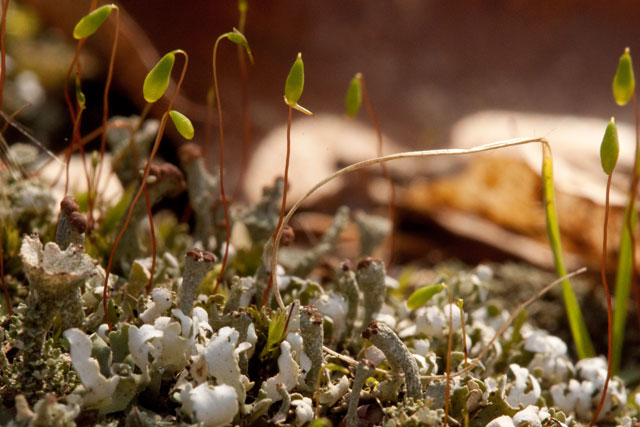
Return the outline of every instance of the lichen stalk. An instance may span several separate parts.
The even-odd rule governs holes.
[[[311,367],[306,376],[306,385],[311,391],[315,392],[317,388],[319,375],[323,364],[322,354],[323,350],[323,316],[314,306],[307,306],[302,308],[300,315],[300,323],[301,335],[303,339],[303,349],[311,361]]]
[[[195,248],[187,252],[182,284],[178,292],[178,308],[186,315],[190,315],[192,310],[197,288],[204,278],[213,268],[216,260],[214,255],[208,252]]]
[[[356,274],[356,278],[358,286],[364,297],[364,316],[362,326],[362,330],[374,319],[374,315],[380,311],[384,303],[386,295],[386,286],[385,281],[386,273],[384,263],[380,260],[367,257],[358,263]]]
[[[346,418],[346,427],[358,427],[358,417],[357,412],[360,396],[360,392],[364,386],[367,378],[371,376],[375,371],[375,367],[371,362],[366,359],[362,359],[356,367],[355,374],[350,393],[347,413]]]
[[[209,173],[206,169],[201,147],[194,143],[187,143],[180,147],[178,151],[180,163],[184,170],[186,175],[189,202],[195,213],[195,228],[194,233],[196,240],[201,242],[203,248],[207,250],[211,250],[210,241],[213,229],[213,224],[211,212],[212,207],[219,191],[217,178]]]
[[[392,329],[384,323],[376,321],[372,321],[362,334],[363,338],[368,339],[377,347],[382,350],[390,364],[398,366],[404,374],[407,390],[406,397],[416,399],[422,398],[422,392],[419,373],[417,364],[415,360],[404,343]]]
[[[348,309],[346,319],[345,335],[348,341],[353,336],[353,328],[358,315],[359,298],[360,294],[358,285],[354,271],[352,270],[350,262],[347,260],[342,262],[339,268],[336,283],[337,291],[346,296],[348,304]]]

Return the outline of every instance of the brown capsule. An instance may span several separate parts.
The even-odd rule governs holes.
[[[212,253],[196,248],[187,251],[186,256],[192,259],[197,262],[215,262],[215,257]]]
[[[316,312],[312,314],[312,318],[311,320],[313,324],[319,325],[323,324],[323,316],[321,313],[317,312]]]
[[[357,266],[357,269],[361,269],[366,268],[370,265],[375,262],[383,262],[379,259],[377,259],[370,257],[366,257],[359,262]]]
[[[367,328],[363,330],[361,335],[362,335],[363,338],[368,339],[370,338],[371,334],[371,329],[369,328]]]
[[[287,225],[283,228],[281,238],[281,242],[282,246],[288,246],[293,242],[295,238],[295,234],[293,228]]]
[[[69,221],[72,227],[80,234],[85,233],[88,227],[88,223],[85,217],[81,213],[77,212],[72,212],[69,216]]]
[[[61,210],[66,214],[70,216],[73,212],[77,212],[79,209],[79,205],[78,203],[73,197],[69,196],[65,196],[62,200],[60,204]]]
[[[350,271],[352,268],[351,262],[347,259],[346,259],[340,264],[340,268],[345,272]]]

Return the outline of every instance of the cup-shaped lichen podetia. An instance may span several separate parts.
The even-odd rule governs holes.
[[[216,260],[214,255],[208,252],[196,248],[187,252],[182,284],[178,295],[179,299],[178,308],[186,315],[190,315],[192,310],[195,294],[198,287],[208,272],[212,270]]]
[[[79,289],[85,279],[96,274],[96,270],[94,262],[84,251],[82,247],[72,244],[64,252],[56,243],[50,242],[43,246],[38,237],[25,236],[20,250],[20,254],[28,281],[30,286],[24,323],[24,329],[21,335],[21,339],[24,343],[24,361],[26,366],[39,361],[45,338],[55,316],[59,314],[62,319],[63,329],[80,326],[84,317]]]

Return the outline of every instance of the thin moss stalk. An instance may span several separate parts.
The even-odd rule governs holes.
[[[55,240],[59,247],[64,250],[71,244],[75,244],[79,246],[84,246],[84,234],[87,229],[87,223],[86,219],[79,211],[79,206],[77,201],[71,196],[65,196],[60,204],[61,211],[56,230],[56,235]]]
[[[303,349],[311,361],[311,367],[306,376],[306,384],[308,389],[314,392],[317,390],[319,375],[322,368],[323,362],[322,354],[323,350],[323,316],[314,306],[307,306],[302,308],[300,315],[300,323],[301,335],[303,339]]]
[[[240,168],[240,174],[233,199],[236,200],[243,189],[247,174],[249,157],[252,143],[252,135],[251,120],[249,104],[249,94],[247,57],[248,55],[242,45],[237,44],[237,55],[241,81],[241,99],[242,121],[242,154]],[[239,15],[238,30],[243,34],[245,33],[246,19],[248,4],[248,0],[239,0],[238,5]]]
[[[5,44],[6,22],[7,13],[9,4],[9,0],[2,0],[1,4],[2,14],[0,25],[0,110],[2,109],[3,103],[3,92],[6,75],[6,49]]]
[[[4,227],[0,227],[0,281],[2,285],[5,302],[7,309],[7,313],[11,316],[13,315],[13,311],[11,301],[9,294],[8,288],[5,277],[4,270],[4,250],[3,235]]]
[[[365,384],[367,378],[373,375],[375,371],[375,367],[371,362],[366,359],[362,359],[356,367],[355,374],[349,397],[348,408],[346,418],[346,427],[358,427],[358,416],[357,412],[360,398],[360,393]]]
[[[283,225],[287,225],[291,218],[302,204],[316,191],[329,182],[345,174],[376,164],[407,158],[419,158],[449,155],[465,155],[533,143],[540,143],[543,148],[543,158],[542,177],[548,235],[559,277],[567,277],[560,241],[560,235],[556,211],[553,183],[553,170],[551,152],[548,141],[543,138],[519,138],[510,140],[496,142],[468,149],[450,149],[404,152],[370,159],[355,163],[337,171],[321,180],[305,193],[290,209],[283,221]],[[593,347],[580,309],[568,278],[564,278],[562,287],[565,304],[574,341],[580,356],[585,357],[594,354]],[[277,263],[279,245],[282,234],[281,230],[275,234],[271,263],[273,269]],[[274,293],[281,304],[281,298],[277,284],[277,278],[274,277]]]
[[[147,157],[159,127],[159,122],[153,118],[142,122],[143,116],[138,116],[124,117],[116,116],[109,120],[106,136],[111,152],[112,157],[111,166],[124,188],[132,184],[135,184],[139,178],[139,170],[144,168]],[[148,102],[145,106],[152,106]]]
[[[228,206],[224,186],[224,139],[222,110],[218,83],[217,68],[217,53],[219,44],[222,40],[226,39],[244,48],[252,61],[251,53],[248,43],[242,34],[234,29],[234,31],[220,35],[216,40],[213,49],[212,67],[214,86],[213,90],[217,108],[219,129],[219,179],[220,193],[224,212],[226,239],[220,270],[213,293],[217,292],[219,286],[223,279],[228,257],[231,233],[231,227]]]
[[[213,268],[216,260],[214,255],[208,252],[195,248],[186,253],[186,259],[182,284],[178,292],[178,307],[185,315],[189,316],[192,310],[197,288],[204,278]]]
[[[405,396],[416,400],[422,398],[422,391],[417,363],[403,342],[391,328],[382,322],[372,321],[362,334],[363,338],[368,339],[383,352],[391,365],[399,368],[404,374],[407,391]]]
[[[308,276],[322,259],[327,254],[334,250],[339,241],[340,234],[346,227],[348,223],[350,210],[347,206],[340,206],[336,213],[332,224],[326,232],[319,243],[306,252],[295,268],[292,274],[299,277],[304,277]]]
[[[386,286],[385,281],[386,273],[384,263],[380,260],[367,257],[358,263],[356,274],[356,278],[358,286],[364,297],[364,316],[362,326],[362,330],[374,319],[374,315],[380,311],[384,303],[386,295]]]
[[[608,341],[607,364],[607,373],[600,401],[591,421],[590,426],[594,426],[604,405],[611,375],[612,367],[612,302],[611,295],[607,281],[606,276],[607,244],[609,211],[609,200],[611,184],[614,170],[618,159],[619,151],[618,135],[614,117],[612,117],[606,129],[601,146],[600,152],[601,162],[604,172],[608,175],[606,191],[605,212],[603,227],[603,244],[601,264],[601,277],[607,299]]]
[[[159,129],[141,179],[142,184],[134,196],[130,205],[123,225],[113,244],[107,265],[105,279],[103,286],[103,310],[105,314],[105,319],[109,327],[109,330],[113,330],[113,326],[109,317],[107,300],[108,284],[108,279],[113,263],[115,253],[131,219],[136,204],[143,192],[143,188],[147,183],[147,178],[150,172],[153,160],[159,148],[160,142],[164,133],[171,109],[178,95],[184,79],[188,65],[188,55],[183,51],[179,49],[172,52],[174,55],[178,53],[184,55],[185,61],[175,91],[168,104],[167,111],[163,114]]]
[[[635,88],[635,79],[630,50],[627,46],[620,58],[612,84],[612,91],[615,102],[622,107],[632,100],[633,105],[635,130],[635,153],[627,205],[624,214],[624,219],[620,241],[615,290],[615,298],[616,304],[613,319],[613,346],[614,350],[612,366],[613,374],[617,373],[620,367],[621,357],[624,341],[628,308],[627,304],[632,286],[638,315],[638,321],[640,321],[640,292],[638,291],[636,265],[635,234],[637,219],[636,199],[640,172],[640,116]]]

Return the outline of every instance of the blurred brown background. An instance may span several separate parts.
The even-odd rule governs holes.
[[[255,64],[249,70],[251,106],[255,140],[285,119],[286,111],[282,103],[283,82],[296,53],[301,50],[305,62],[306,86],[301,103],[316,112],[342,112],[344,94],[350,78],[358,71],[364,73],[384,131],[403,144],[418,148],[446,145],[450,125],[468,113],[487,108],[609,117],[612,113],[610,84],[615,64],[625,45],[634,49],[639,33],[640,4],[626,0],[612,4],[596,1],[506,1],[446,2],[411,0],[395,1],[335,1],[249,1],[246,34],[255,55]],[[191,56],[183,94],[196,105],[203,105],[211,76],[211,50],[216,37],[239,23],[236,1],[125,0],[118,2],[132,18],[123,20],[123,31],[129,35],[122,38],[115,85],[135,103],[141,105],[140,87],[145,74],[160,53],[181,47]],[[240,86],[235,46],[224,42],[219,55],[221,92],[230,141],[240,137]],[[26,0],[41,13],[45,21],[70,35],[73,24],[89,9],[89,0]],[[102,54],[108,53],[113,32],[101,29],[88,44]],[[197,119],[203,110],[187,107]],[[630,116],[627,110],[620,119]]]

